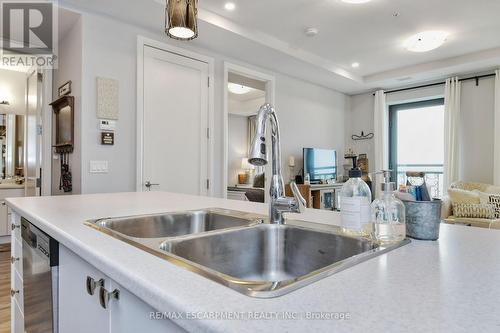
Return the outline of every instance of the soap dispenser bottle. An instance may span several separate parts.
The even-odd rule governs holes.
[[[375,240],[381,243],[392,243],[402,241],[406,236],[406,230],[405,207],[402,201],[395,197],[394,192],[397,189],[395,183],[390,181],[391,174],[391,170],[384,170],[378,173],[384,175],[384,181],[381,185],[382,192],[381,197],[374,200],[371,206],[371,221],[373,224],[373,236]]]
[[[371,191],[368,185],[361,179],[362,171],[356,167],[356,157],[353,155],[353,166],[351,170],[348,171],[349,179],[342,187],[340,197],[341,225],[344,233],[355,236],[362,236],[366,237],[371,236],[372,230],[370,222],[370,213]]]

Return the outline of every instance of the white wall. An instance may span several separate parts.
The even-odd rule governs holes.
[[[63,36],[59,42],[59,56],[58,67],[53,73],[53,98],[57,99],[58,88],[63,84],[70,80],[72,81],[72,89],[71,96],[74,96],[74,112],[75,136],[74,150],[70,157],[70,166],[72,174],[73,188],[72,194],[77,194],[81,193],[81,129],[82,107],[82,91],[81,87],[82,77],[82,22],[79,18],[73,25],[71,29]],[[58,154],[52,155],[52,195],[69,194],[59,189],[60,179],[60,162]],[[55,138],[55,127],[53,124],[53,141]]]
[[[4,114],[6,113],[25,114],[26,110],[26,86],[27,78],[26,73],[3,69],[0,69],[0,101],[7,101],[11,104],[7,106],[0,105],[0,113]]]
[[[238,174],[243,171],[241,168],[241,164],[242,158],[247,157],[248,153],[247,130],[248,132],[248,117],[240,115],[230,114],[228,116],[228,125],[229,129],[228,136],[228,186],[233,186],[238,183]]]
[[[492,183],[493,179],[493,140],[494,136],[493,127],[494,101],[494,78],[480,79],[479,86],[475,86],[475,80],[463,81],[462,86],[461,104],[462,120],[462,152],[461,180],[472,181]],[[346,148],[353,147],[356,153],[367,153],[370,165],[370,172],[374,172],[374,139],[365,141],[354,141],[349,138],[353,134],[359,134],[362,129],[365,133],[373,131],[373,115],[374,99],[372,93],[350,96],[350,111],[346,117]],[[387,95],[387,105],[444,97],[444,85],[412,90]]]
[[[83,29],[82,126],[82,193],[129,191],[135,191],[136,163],[136,54],[137,36],[140,35],[178,46],[213,57],[215,61],[215,114],[214,147],[215,175],[213,182],[215,195],[222,196],[223,158],[223,88],[223,62],[228,61],[267,73],[269,72],[203,49],[194,48],[192,43],[183,43],[167,38],[162,32],[154,33],[112,19],[83,12]],[[276,74],[276,107],[280,116],[283,141],[283,157],[294,154],[297,158],[301,156],[301,147],[306,146],[335,148],[342,152],[344,145],[344,113],[348,99],[346,95],[280,74]],[[119,80],[119,106],[120,114],[116,129],[114,146],[101,146],[99,140],[98,121],[95,114],[96,96],[96,79],[99,75]],[[89,174],[89,160],[109,160],[109,174]]]

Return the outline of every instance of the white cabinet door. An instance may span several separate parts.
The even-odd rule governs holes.
[[[9,232],[10,228],[8,216],[8,208],[6,205],[4,200],[0,198],[0,236],[5,236],[10,234]]]
[[[95,288],[94,295],[88,295],[86,288],[86,280],[88,275],[96,281],[102,278],[105,279],[105,287],[110,288],[111,283],[104,275],[92,266],[60,244],[59,252],[59,332],[84,333],[106,333],[110,331],[110,314],[109,309],[103,309],[99,303],[99,287]]]
[[[24,196],[24,188],[15,188],[13,189],[0,189],[0,236],[10,235],[11,225],[8,217],[9,215],[9,210],[5,202],[5,198],[20,197]]]
[[[116,282],[112,282],[112,291],[116,289],[120,291],[119,300],[111,300],[109,304],[109,308],[111,312],[111,333],[127,333],[146,332],[150,333],[179,332],[185,332],[182,328],[178,326],[170,320],[166,319],[159,319],[154,317],[156,310],[128,291],[120,286]]]
[[[151,47],[144,46],[143,81],[143,118],[142,139],[143,159],[142,190],[149,190],[145,185],[146,181],[157,185],[151,189],[180,193],[199,195],[207,195],[208,163],[208,139],[207,135],[209,110],[208,105],[208,88],[209,68],[207,63],[196,60]]]

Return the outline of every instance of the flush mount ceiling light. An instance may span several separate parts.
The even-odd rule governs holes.
[[[353,4],[361,4],[366,3],[372,1],[370,0],[342,0],[343,2]]]
[[[181,40],[192,40],[198,36],[197,17],[197,12],[198,0],[167,0],[166,11],[166,18],[165,31],[168,36],[174,39]]]
[[[411,37],[405,41],[404,45],[407,50],[414,52],[427,52],[435,49],[441,46],[446,40],[448,36],[448,33],[443,31],[425,31],[417,34]]]
[[[243,85],[232,83],[228,83],[228,89],[231,93],[240,95],[248,93],[253,89],[251,88]]]
[[[353,68],[357,68],[361,65],[357,62],[355,62],[351,64],[351,67]]]
[[[224,8],[229,11],[233,11],[236,7],[234,3],[232,2],[227,2],[226,4],[225,2]]]

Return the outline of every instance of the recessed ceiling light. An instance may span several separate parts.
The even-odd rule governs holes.
[[[407,50],[414,52],[425,52],[430,51],[439,47],[445,42],[448,36],[448,33],[443,31],[424,31],[412,36],[405,41],[404,45]]]
[[[316,36],[319,32],[320,31],[316,28],[312,27],[307,27],[309,28],[306,28],[304,32],[308,37],[312,37]]]
[[[353,4],[361,4],[366,3],[372,1],[370,0],[342,0],[343,2]]]
[[[357,62],[355,62],[351,64],[352,68],[357,68],[361,65]]]
[[[232,93],[240,95],[248,93],[253,89],[251,88],[243,85],[232,83],[228,83],[228,90]]]
[[[229,11],[233,11],[236,7],[236,5],[232,2],[227,2],[226,4],[225,2],[224,8]]]

